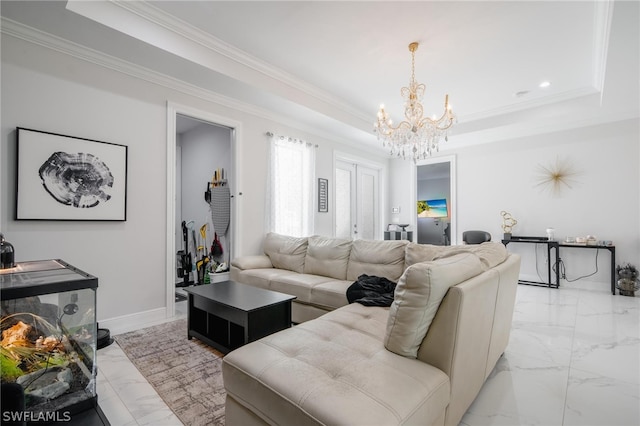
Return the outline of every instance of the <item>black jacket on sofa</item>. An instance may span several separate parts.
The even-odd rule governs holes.
[[[371,276],[362,273],[358,278],[346,291],[346,295],[350,304],[356,302],[366,306],[391,306],[394,299],[395,283],[383,277]]]

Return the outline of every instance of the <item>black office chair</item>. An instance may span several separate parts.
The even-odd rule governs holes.
[[[468,231],[464,231],[462,237],[464,244],[482,244],[480,243],[491,241],[491,235],[489,232],[477,230],[472,230]]]

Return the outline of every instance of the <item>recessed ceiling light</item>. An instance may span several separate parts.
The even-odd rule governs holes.
[[[552,83],[548,81],[544,81],[539,84],[540,89],[541,88],[548,88],[551,84]]]

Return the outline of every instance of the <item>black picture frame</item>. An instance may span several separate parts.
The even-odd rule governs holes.
[[[318,212],[328,212],[328,179],[322,178],[318,178]]]
[[[92,221],[126,221],[128,151],[128,147],[124,145],[25,128],[17,127],[17,164],[15,220]]]

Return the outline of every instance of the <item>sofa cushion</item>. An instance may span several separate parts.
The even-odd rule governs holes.
[[[352,283],[348,281],[338,280],[320,275],[291,273],[290,274],[275,276],[270,280],[269,289],[276,291],[297,296],[296,302],[310,304],[322,307],[329,310],[348,304],[346,296],[346,289]]]
[[[415,358],[421,343],[425,336],[443,298],[450,287],[477,275],[483,272],[483,266],[479,258],[473,252],[460,253],[433,261],[414,264],[407,269],[400,279],[395,291],[393,304],[390,309],[385,338],[385,346],[388,350],[403,356]]]
[[[352,245],[347,272],[347,280],[355,281],[362,274],[384,277],[396,283],[404,271],[405,253],[405,247],[408,241],[404,240],[393,241],[387,240],[353,240]]]
[[[234,258],[231,262],[231,266],[235,267],[241,270],[258,269],[269,268],[273,268],[273,265],[269,257],[265,255],[250,255],[244,256],[238,258]]]
[[[222,368],[227,395],[247,406],[266,423],[295,425],[326,424],[364,425],[417,424],[425,425],[437,423],[449,403],[450,394],[449,379],[442,371],[418,360],[400,357],[386,350],[383,345],[388,309],[381,307],[365,307],[359,304],[351,304],[326,314],[321,317],[271,335],[237,349],[224,357]]]
[[[506,247],[502,243],[494,242],[485,242],[477,245],[465,245],[451,246],[444,248],[439,254],[435,256],[435,259],[451,256],[460,253],[471,252],[477,255],[482,263],[485,271],[505,261],[508,254]]]
[[[317,236],[308,237],[308,245],[304,265],[304,273],[321,275],[341,280],[345,280],[347,275],[347,269],[351,248],[351,240]]]
[[[417,263],[434,260],[442,251],[442,246],[438,246],[429,244],[419,244],[411,242],[406,245],[405,250],[405,268]]]
[[[321,306],[330,310],[347,305],[348,301],[346,295],[346,290],[352,283],[351,281],[337,280],[333,280],[326,281],[315,286],[312,290],[311,304],[312,303],[317,306]]]
[[[274,268],[283,269],[303,273],[308,241],[307,237],[299,238],[281,235],[276,233],[268,233],[264,242],[264,252],[270,259]]]
[[[300,276],[300,274],[296,272],[282,269],[271,268],[242,270],[232,268],[230,276],[231,280],[261,288],[268,289],[272,289],[275,291],[282,291],[272,288],[272,281],[276,280],[281,280],[285,277],[291,277],[294,279]]]

